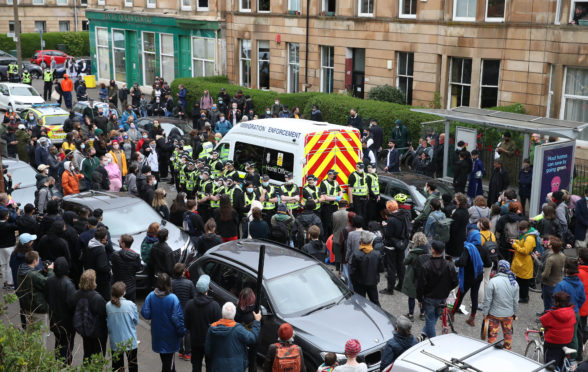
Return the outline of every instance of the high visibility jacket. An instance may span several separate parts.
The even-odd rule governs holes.
[[[319,196],[319,189],[317,185],[313,186],[307,185],[302,189],[308,192],[313,200],[318,200]],[[320,208],[322,203],[318,202],[316,204],[315,210],[321,209]],[[302,206],[303,208],[306,204],[306,199],[302,198]]]
[[[188,151],[191,157],[192,155],[192,147],[188,145],[184,145],[186,146],[183,146],[183,150],[186,151]]]
[[[289,191],[286,186],[287,185],[282,185],[281,188],[282,193],[290,197],[292,197],[296,195],[299,191],[298,192],[298,188],[294,183],[290,189]],[[287,202],[286,205],[289,210],[294,210],[298,208],[299,204],[298,202],[292,201],[291,202]]]
[[[222,167],[221,170],[217,170],[218,164],[223,162],[219,159],[215,159],[217,160],[213,160],[210,164],[210,168],[211,174],[213,178],[216,178],[221,176],[223,172]]]
[[[43,80],[46,82],[52,82],[53,80],[53,72],[50,70],[45,70],[43,76]]]
[[[322,181],[321,185],[324,183],[326,190],[326,195],[332,197],[336,197],[338,196],[340,191],[340,187],[336,180],[333,181],[333,185],[326,179]],[[337,204],[337,201],[326,201],[328,202],[323,202],[326,204]]]
[[[220,151],[219,156],[221,160],[225,161],[228,159],[229,153],[230,150],[228,146],[223,146]]]
[[[199,158],[211,157],[209,156],[211,155],[213,148],[213,144],[209,141],[207,141],[202,144],[203,149],[200,153],[198,157]]]
[[[28,73],[23,73],[22,76],[22,82],[26,84],[29,84],[31,81],[31,77],[30,73],[26,72]]]
[[[190,192],[193,191],[196,185],[197,180],[198,176],[198,172],[195,170],[193,171],[187,171],[190,172],[186,174],[186,190]]]
[[[225,187],[223,186],[218,186],[215,182],[213,185],[212,192],[212,196],[216,196],[221,195],[225,193]],[[216,200],[212,200],[211,199],[210,204],[212,208],[216,208],[220,207],[220,200],[214,201]]]
[[[198,195],[198,199],[201,199],[205,197],[206,195],[206,189],[208,185],[212,183],[213,182],[209,179],[205,179],[207,180],[199,180],[199,185],[197,195]]]
[[[263,188],[267,190],[265,197],[266,201],[263,202],[263,209],[267,211],[269,210],[273,210],[277,207],[276,206],[274,202],[270,202],[267,200],[274,198],[276,193],[274,186],[270,185],[269,184],[268,188]]]
[[[224,175],[226,177],[228,177],[232,178],[235,173],[236,175],[236,171],[234,170],[232,170],[232,171],[226,170]]]
[[[369,177],[370,181],[370,190],[371,194],[375,196],[379,196],[380,195],[379,186],[379,178],[377,174],[373,173],[368,173],[367,176]]]
[[[250,195],[246,192],[244,192],[244,195],[245,207],[251,205],[254,200],[257,200],[257,196],[255,192],[251,193],[251,195]]]
[[[187,165],[185,164],[181,165],[180,164],[179,172],[179,176],[180,184],[185,185],[187,180],[186,176],[186,172],[188,172]]]
[[[13,74],[18,74],[19,70],[18,64],[12,63],[11,62],[8,66],[8,73]]]
[[[360,174],[356,172],[351,173],[355,176],[355,182],[353,185],[349,185],[352,187],[352,195],[357,196],[367,196],[368,192],[367,177],[365,172],[361,174]]]

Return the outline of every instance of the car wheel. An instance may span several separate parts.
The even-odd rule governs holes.
[[[31,77],[34,79],[39,79],[40,77],[40,75],[38,71],[32,71],[31,73]]]

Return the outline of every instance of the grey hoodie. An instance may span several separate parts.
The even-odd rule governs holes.
[[[510,282],[508,275],[504,273],[499,273],[490,280],[485,291],[485,294],[482,308],[485,316],[489,314],[498,317],[510,317],[517,314],[518,310],[519,292],[518,282],[513,286]]]

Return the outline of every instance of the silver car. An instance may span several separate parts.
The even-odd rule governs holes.
[[[537,372],[548,371],[542,364],[515,353],[487,343],[480,340],[456,334],[448,334],[435,337],[417,344],[405,352],[395,361],[391,372],[467,371],[486,372]]]

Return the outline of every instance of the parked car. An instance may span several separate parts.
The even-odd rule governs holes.
[[[43,76],[43,72],[41,67],[35,64],[30,63],[28,62],[24,62],[21,67],[22,68],[21,72],[22,72],[26,69],[30,73],[31,77],[31,78],[36,79],[40,78]]]
[[[408,203],[412,205],[413,218],[417,216],[423,209],[427,196],[423,190],[426,183],[431,181],[436,183],[440,195],[447,193],[453,196],[454,192],[453,188],[437,179],[432,178],[421,174],[409,172],[399,172],[395,173],[379,173],[380,202],[378,204],[378,209],[381,210],[385,209],[385,205],[388,200],[392,200],[396,194],[402,193],[409,196]]]
[[[122,234],[130,234],[135,239],[131,249],[140,254],[140,245],[145,237],[148,226],[153,222],[158,222],[170,232],[167,242],[174,252],[176,261],[185,261],[193,257],[193,247],[190,241],[188,234],[174,225],[166,221],[149,205],[141,199],[123,192],[88,191],[64,197],[62,205],[63,209],[76,212],[83,207],[88,207],[91,211],[100,207],[103,211],[103,223],[108,227],[114,249],[119,250],[118,240]],[[137,273],[137,290],[150,290],[150,282],[146,270],[146,264],[143,262],[143,269]]]
[[[503,349],[500,341],[494,346],[478,339],[451,333],[420,342],[399,356],[394,363],[391,372],[421,372],[444,371],[467,371],[490,372],[498,371],[505,372],[520,372],[524,371],[535,372],[549,371],[543,365],[514,352]]]
[[[8,81],[8,66],[9,64],[17,61],[17,60],[14,56],[8,55],[10,56],[0,56],[0,81]]]
[[[57,64],[64,64],[67,59],[71,57],[68,54],[58,50],[37,50],[31,58],[30,62],[34,64],[40,65],[43,60],[48,66],[51,62],[52,57]]]
[[[89,101],[78,101],[72,108],[76,116],[83,120],[84,115],[88,115],[89,105]],[[104,115],[108,117],[111,112],[115,112],[118,118],[122,117],[120,111],[116,108],[110,109],[109,104],[104,102],[94,101],[94,108],[97,116],[97,109],[102,108]]]
[[[43,104],[41,105],[34,105],[29,109],[25,111],[22,117],[26,118],[29,114],[33,114],[35,116],[35,120],[41,119],[43,124],[48,129],[47,136],[51,139],[52,143],[57,144],[62,143],[66,135],[66,134],[63,130],[63,125],[65,121],[69,116],[68,112],[60,107],[56,104]]]
[[[201,274],[208,274],[211,278],[209,294],[221,305],[229,301],[236,303],[240,291],[245,287],[256,288],[260,245],[266,245],[261,297],[262,326],[257,351],[259,356],[264,356],[269,345],[276,342],[278,327],[286,321],[293,326],[296,334],[296,343],[302,348],[307,371],[315,371],[322,362],[326,353],[335,352],[340,360],[344,360],[344,343],[350,338],[357,338],[363,347],[359,357],[367,363],[369,371],[379,371],[382,350],[387,340],[394,336],[395,318],[375,304],[349,290],[346,285],[323,264],[312,257],[296,249],[266,241],[248,239],[229,242],[216,246],[208,251],[189,267],[190,277],[196,282]]]
[[[151,116],[139,118],[136,124],[137,128],[141,131],[146,131],[148,132],[152,129],[154,120],[159,120],[161,127],[169,137],[172,129],[176,128],[180,131],[180,135],[185,139],[187,138],[189,133],[192,129],[192,126],[186,121],[175,118],[167,117]]]
[[[12,62],[16,62],[16,58],[12,57],[13,56],[7,57],[0,56],[0,81],[8,81],[8,65]],[[28,62],[24,62],[21,66],[21,70],[18,72],[22,73],[26,69],[30,72],[32,79],[39,79],[42,75],[42,70],[40,66],[32,64]]]
[[[6,52],[2,50],[0,50],[0,57],[11,57],[15,58],[14,56],[9,53]]]
[[[0,83],[0,109],[4,110],[8,110],[9,107],[12,107],[14,111],[20,112],[29,108],[36,104],[41,104],[45,102],[42,96],[37,92],[35,88],[27,84],[15,83]]]

